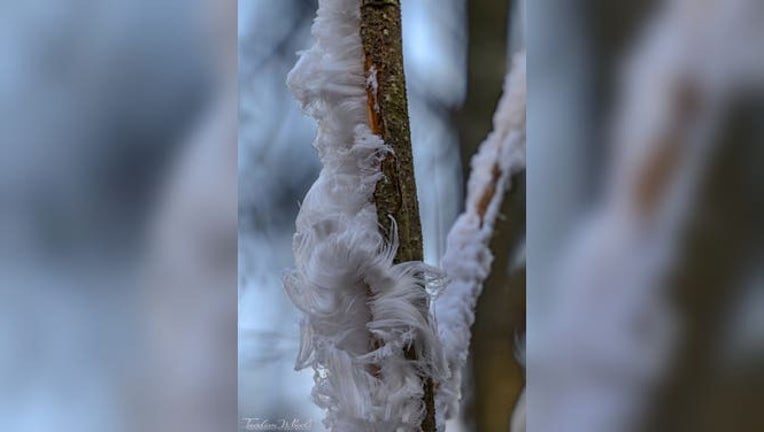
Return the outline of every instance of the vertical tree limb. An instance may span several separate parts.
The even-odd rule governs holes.
[[[381,137],[393,150],[381,163],[382,179],[377,184],[374,196],[380,228],[386,236],[392,233],[393,219],[397,225],[399,245],[394,262],[419,261],[423,260],[423,246],[413,162],[403,62],[400,0],[361,0],[361,37],[364,53],[364,66],[368,84],[369,122],[373,132]],[[424,432],[436,431],[435,419],[433,383],[430,377],[423,377],[424,402],[426,413],[421,426]],[[405,354],[408,359],[415,359],[414,349],[410,347]],[[423,316],[428,315],[428,304],[419,305]]]
[[[374,196],[380,223],[388,232],[391,226],[390,215],[396,220],[401,243],[396,258],[397,262],[422,260],[422,237],[414,172],[403,64],[400,7],[400,0],[362,0],[361,35],[365,58],[366,76],[375,80],[376,86],[369,86],[370,120],[374,133],[378,134],[394,151],[382,163],[383,180],[378,183]]]

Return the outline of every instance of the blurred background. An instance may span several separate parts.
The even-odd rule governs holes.
[[[759,408],[764,400],[764,310],[762,278],[762,147],[764,60],[760,52],[764,9],[758,1],[540,1],[528,4],[528,119],[527,280],[528,430],[564,431],[659,430],[682,431],[763,430],[764,418]]]
[[[0,1],[0,130],[0,328],[0,429],[9,431],[204,430],[236,428],[235,392],[236,380],[236,84],[235,1],[67,1],[35,0],[26,2]]]

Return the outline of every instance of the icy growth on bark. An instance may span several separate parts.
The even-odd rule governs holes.
[[[296,268],[283,277],[285,289],[293,303],[305,313],[296,368],[314,367],[315,373],[314,401],[327,412],[324,424],[333,431],[396,431],[419,430],[424,413],[422,376],[431,376],[438,381],[444,373],[445,365],[434,327],[419,305],[429,305],[430,293],[435,291],[442,278],[438,271],[418,262],[392,264],[397,247],[397,232],[390,233],[390,244],[379,231],[376,209],[372,201],[374,188],[381,177],[379,162],[392,150],[377,136],[372,134],[367,124],[367,98],[360,33],[360,0],[321,0],[312,31],[317,44],[303,53],[288,77],[288,84],[306,112],[318,121],[318,133],[314,144],[324,167],[302,203],[297,220],[293,246]],[[403,351],[412,346],[417,360],[406,359]]]
[[[436,412],[440,420],[453,416],[460,396],[461,371],[465,364],[471,335],[470,328],[474,321],[474,310],[485,279],[489,273],[493,257],[489,248],[489,243],[505,192],[509,186],[511,176],[525,168],[525,109],[526,89],[524,52],[515,56],[512,69],[505,80],[503,95],[493,119],[493,129],[471,161],[471,170],[464,213],[457,220],[448,235],[446,252],[442,261],[442,268],[448,272],[449,285],[436,300],[434,309],[451,376],[448,380],[441,382],[436,397]]]

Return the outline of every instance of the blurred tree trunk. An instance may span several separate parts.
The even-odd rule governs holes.
[[[467,50],[467,96],[463,107],[456,117],[456,120],[460,133],[463,180],[469,178],[469,162],[480,144],[491,130],[492,116],[501,94],[502,84],[507,71],[507,34],[510,0],[466,0],[467,6],[468,45]]]
[[[513,409],[524,386],[523,369],[515,357],[515,342],[517,337],[523,335],[525,330],[525,263],[516,268],[510,268],[510,262],[524,241],[525,223],[525,172],[513,176],[512,185],[503,202],[490,246],[494,254],[494,261],[476,308],[476,319],[472,330],[473,338],[471,346],[472,374],[474,381],[474,414],[477,431],[507,431]]]

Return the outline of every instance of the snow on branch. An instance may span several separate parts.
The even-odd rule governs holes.
[[[376,75],[365,76],[363,51],[360,32],[361,0],[321,0],[312,30],[316,44],[303,53],[286,81],[306,112],[317,120],[318,132],[314,144],[323,165],[322,171],[302,202],[297,219],[293,246],[296,268],[284,276],[284,287],[291,300],[304,314],[301,330],[301,346],[295,368],[312,367],[315,371],[314,402],[326,411],[325,427],[335,431],[419,431],[425,415],[423,377],[441,380],[446,367],[435,329],[426,313],[426,306],[443,279],[441,273],[417,261],[393,263],[399,246],[396,220],[379,221],[374,200],[375,188],[383,176],[379,165],[394,152],[369,126],[367,90],[371,87],[376,95]],[[380,224],[390,228],[381,233]]]
[[[450,281],[447,287],[435,301],[434,310],[450,373],[449,379],[441,382],[436,398],[436,411],[441,419],[453,416],[460,396],[461,372],[466,362],[471,335],[470,328],[475,319],[475,309],[484,281],[489,274],[493,257],[489,245],[496,219],[512,175],[524,169],[526,158],[525,105],[526,98],[525,53],[515,54],[512,68],[505,80],[503,95],[493,119],[493,130],[482,144],[471,162],[471,170],[464,213],[457,220],[448,235],[446,252],[442,261],[442,268],[446,270]]]

